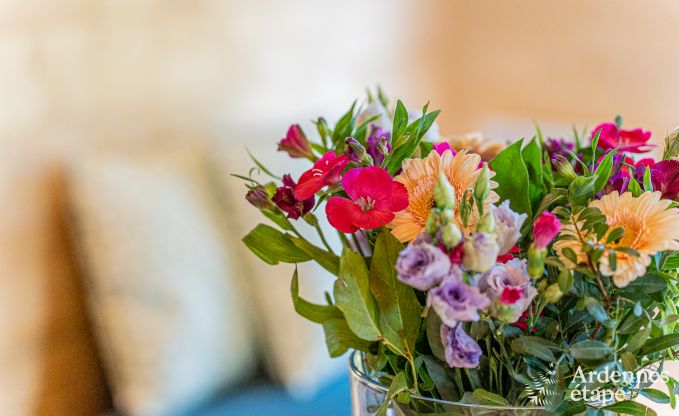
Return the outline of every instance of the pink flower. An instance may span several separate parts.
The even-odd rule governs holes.
[[[598,131],[601,131],[598,146],[603,149],[612,149],[620,145],[620,151],[634,153],[643,153],[648,151],[655,146],[647,143],[651,136],[651,132],[643,130],[639,128],[632,130],[626,130],[618,129],[617,125],[613,123],[608,122],[601,124],[594,129],[592,133],[591,138],[595,136]]]
[[[337,156],[331,151],[324,154],[322,158],[315,163],[312,169],[308,170],[302,174],[295,189],[295,198],[299,200],[305,200],[311,197],[318,191],[326,186],[335,184],[340,180],[342,171],[351,161],[344,155]]]
[[[294,124],[289,127],[286,136],[278,144],[278,151],[284,151],[288,153],[291,158],[308,158],[310,159],[314,157],[309,143],[299,124]]]
[[[656,163],[653,159],[647,158],[640,160],[635,164],[636,174],[636,178],[639,183],[643,183],[643,178],[647,167],[650,169],[651,181],[654,191],[660,191],[663,199],[679,200],[679,161],[675,160],[663,160]]]
[[[559,232],[561,228],[561,224],[558,218],[553,214],[547,211],[543,211],[540,216],[535,222],[533,230],[533,237],[536,248],[540,250],[544,249],[546,246],[552,242]]]
[[[435,150],[439,155],[443,155],[444,152],[449,150],[452,152],[452,156],[456,156],[456,152],[451,146],[448,142],[442,142],[434,144],[433,145],[433,150]]]
[[[385,169],[373,166],[353,169],[346,172],[342,179],[342,185],[349,198],[337,197],[330,198],[326,206],[326,214],[331,225],[341,232],[352,233],[360,229],[371,229],[378,228],[391,222],[396,217],[394,213],[405,209],[408,205],[408,193],[404,185],[394,180]]]

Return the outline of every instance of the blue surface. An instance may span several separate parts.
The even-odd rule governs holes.
[[[229,396],[199,411],[192,413],[192,416],[313,416],[321,415],[326,416],[350,416],[350,394],[348,377],[344,377],[322,389],[313,399],[305,401],[298,401],[290,397],[282,387],[267,385],[255,386]]]

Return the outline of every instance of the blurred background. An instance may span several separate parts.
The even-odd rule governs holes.
[[[532,135],[534,120],[551,136],[568,135],[573,124],[592,127],[621,113],[627,126],[651,129],[656,144],[679,123],[679,3],[671,0],[650,2],[590,1],[346,1],[342,2],[250,0],[0,0],[0,377],[0,413],[10,415],[349,415],[346,359],[328,360],[321,329],[295,316],[289,297],[291,267],[266,267],[240,246],[239,239],[261,218],[243,202],[244,187],[228,173],[246,173],[250,166],[245,145],[276,172],[299,174],[305,167],[276,152],[275,144],[294,121],[311,131],[311,119],[323,115],[332,122],[357,98],[377,84],[415,109],[430,101],[433,108],[441,108],[440,130],[445,137],[476,130],[499,142]],[[319,299],[332,282],[322,271],[306,265],[301,270],[301,291],[308,299]]]

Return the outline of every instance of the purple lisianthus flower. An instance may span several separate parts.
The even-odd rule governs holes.
[[[277,188],[272,200],[280,209],[287,213],[287,218],[292,219],[297,219],[302,216],[313,208],[315,204],[315,197],[313,196],[305,200],[299,200],[295,197],[294,192],[296,184],[289,174],[282,177],[283,186]]]
[[[487,308],[491,303],[489,298],[480,292],[478,288],[470,286],[463,282],[461,276],[461,270],[454,266],[449,277],[444,278],[443,283],[439,286],[429,291],[428,298],[428,303],[439,316],[444,324],[452,326],[461,321],[478,321],[480,318],[478,310]]]
[[[461,322],[452,327],[442,325],[440,331],[442,343],[444,347],[445,358],[448,365],[454,368],[474,368],[478,367],[480,358],[482,353],[481,349],[477,342],[466,333],[464,331]]]
[[[381,166],[384,160],[385,155],[391,151],[390,136],[390,132],[383,129],[377,126],[373,125],[373,131],[367,140],[367,152],[373,158],[374,165]]]
[[[497,264],[478,278],[478,286],[481,292],[485,294],[491,299],[492,303],[490,307],[491,314],[497,318],[507,323],[514,323],[520,318],[522,314],[530,305],[533,299],[537,295],[537,291],[532,285],[532,280],[528,273],[525,260],[513,259],[503,264]]]
[[[550,160],[554,161],[558,155],[568,158],[569,154],[574,148],[574,144],[569,142],[562,138],[548,138],[544,145],[544,150],[548,152]]]
[[[527,218],[527,214],[519,214],[513,211],[509,206],[509,200],[505,200],[503,203],[493,209],[493,215],[496,226],[497,241],[498,241],[500,255],[509,252],[519,239],[521,234],[520,230],[522,225]]]
[[[401,282],[421,291],[425,291],[439,284],[445,276],[449,274],[451,267],[451,262],[447,255],[437,247],[431,244],[423,243],[424,244],[410,245],[401,251],[396,263],[396,269],[398,274],[398,278]]]

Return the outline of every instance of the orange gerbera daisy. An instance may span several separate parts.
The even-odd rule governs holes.
[[[616,191],[604,196],[599,200],[592,201],[589,206],[599,209],[606,218],[607,223],[612,231],[616,227],[623,227],[624,233],[618,241],[607,245],[608,250],[618,247],[629,247],[634,249],[638,252],[639,256],[616,251],[616,269],[612,270],[608,255],[602,256],[599,262],[599,271],[606,276],[612,276],[614,283],[619,287],[624,287],[644,274],[651,261],[651,256],[660,251],[679,249],[679,210],[675,208],[670,208],[672,201],[661,198],[661,192],[645,192],[635,199],[629,191],[621,195]],[[572,263],[561,254],[565,246],[573,249],[578,257],[578,262],[586,259],[579,240],[561,240],[555,243],[555,248],[564,262],[572,267]],[[575,235],[575,228],[571,225],[566,225],[561,233]],[[599,242],[604,244],[607,235]]]
[[[481,170],[479,165],[482,159],[479,155],[461,151],[454,156],[451,151],[447,151],[440,155],[435,151],[431,151],[425,159],[406,159],[403,163],[403,172],[394,179],[404,184],[408,190],[409,204],[406,209],[397,213],[395,218],[388,226],[392,231],[393,235],[403,242],[412,241],[424,228],[425,223],[434,204],[434,191],[440,172],[444,172],[449,181],[454,187],[458,206],[465,192],[472,189]],[[497,202],[498,198],[497,194],[491,191],[486,203]],[[469,223],[476,224],[475,218],[471,217]],[[491,190],[498,185],[491,181]]]

